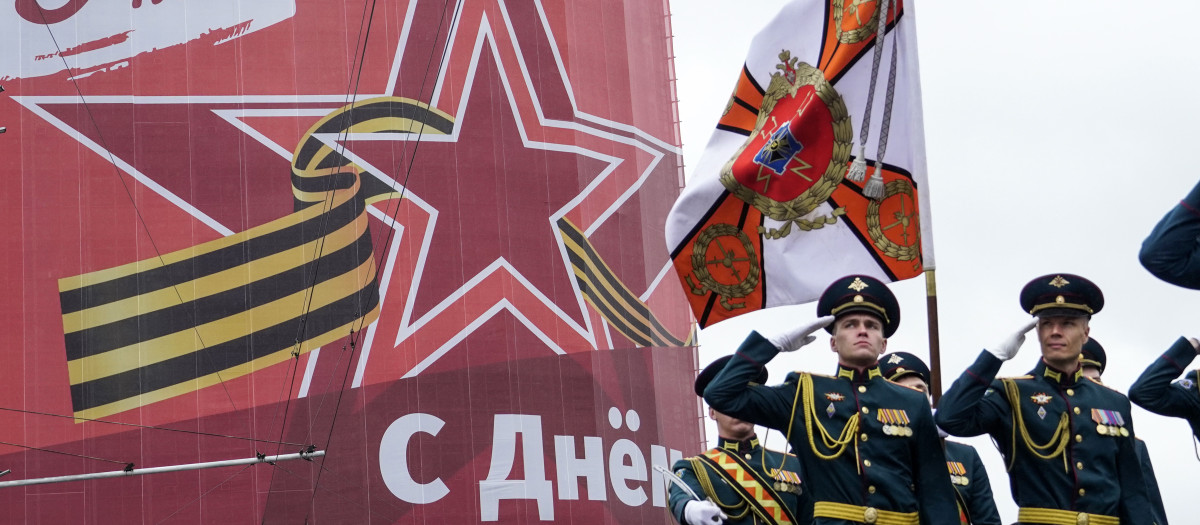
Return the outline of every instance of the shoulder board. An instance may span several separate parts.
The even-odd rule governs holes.
[[[1096,385],[1104,388],[1110,391],[1119,395],[1123,398],[1128,398],[1125,394],[1101,382],[1095,380],[1091,378],[1085,378],[1089,381]]]
[[[1009,379],[1014,380],[1024,380],[1035,379],[1035,376],[1026,374],[1027,375],[1000,378],[997,378],[997,380]]]

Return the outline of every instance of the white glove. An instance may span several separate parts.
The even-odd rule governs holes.
[[[830,315],[819,318],[809,323],[774,334],[770,335],[764,335],[779,351],[784,352],[794,351],[816,340],[812,333],[833,323],[835,318],[834,316]]]
[[[1007,361],[1014,357],[1025,340],[1025,334],[1037,325],[1038,319],[1035,318],[1023,326],[1017,331],[996,345],[989,347],[985,350],[1002,361]]]
[[[711,501],[703,501],[691,500],[685,504],[683,515],[686,522],[690,525],[717,525],[722,524],[727,517],[716,504]]]

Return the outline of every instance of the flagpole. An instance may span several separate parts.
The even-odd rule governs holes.
[[[942,393],[940,363],[940,345],[938,323],[938,316],[935,273],[934,269],[930,268],[925,271],[927,297],[926,298],[928,325],[930,361],[931,369],[931,382],[932,400],[935,407],[938,402]]]

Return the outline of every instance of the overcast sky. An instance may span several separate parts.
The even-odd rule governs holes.
[[[1149,4],[1103,0],[1047,2],[977,2],[922,0],[909,8],[917,21],[940,315],[943,382],[948,386],[986,347],[1000,341],[1030,318],[1018,307],[1018,292],[1031,278],[1050,273],[1075,273],[1091,279],[1103,289],[1107,305],[1091,322],[1092,335],[1105,346],[1110,360],[1104,382],[1124,392],[1139,374],[1180,335],[1199,336],[1200,294],[1158,281],[1138,265],[1137,250],[1154,223],[1196,183],[1200,169],[1200,104],[1192,92],[1200,75],[1193,33],[1200,3]],[[694,166],[730,93],[752,37],[785,2],[781,0],[688,0],[671,2],[685,164]],[[1157,416],[1134,407],[1135,431],[1148,442],[1170,521],[1189,524],[1195,487],[1186,480],[1200,466],[1185,421]],[[814,318],[815,304],[765,310],[704,329],[700,338],[700,365],[732,352],[749,331],[790,325]],[[923,277],[892,285],[902,304],[903,323],[887,349],[929,356]],[[783,354],[769,366],[774,383],[794,368],[828,374],[837,365],[823,332],[817,342],[794,354]],[[987,437],[969,439],[985,461],[1004,523],[1017,519],[1001,458]],[[1000,375],[1021,375],[1033,367],[1041,354],[1033,336]],[[784,449],[784,436],[772,430],[767,446]]]

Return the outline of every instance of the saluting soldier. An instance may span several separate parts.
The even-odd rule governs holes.
[[[746,524],[787,525],[809,525],[811,521],[811,508],[802,486],[799,463],[795,456],[766,449],[758,441],[753,424],[728,416],[710,408],[709,417],[716,421],[719,441],[716,447],[700,455],[677,461],[673,467],[674,474],[704,500],[698,500],[674,483],[669,488],[670,508],[677,521],[684,525]],[[715,361],[702,370],[693,384],[698,396],[730,359],[727,355]],[[765,384],[769,375],[762,368],[760,374],[752,380],[754,384]]]
[[[1167,525],[1168,523],[1160,492],[1146,443],[1139,437],[1135,439],[1135,445],[1146,483],[1147,496],[1155,513],[1155,518],[1160,525]],[[1080,361],[1084,376],[1097,382],[1102,383],[1101,377],[1106,367],[1106,353],[1102,345],[1093,338],[1089,337],[1088,341],[1083,344]]]
[[[1184,199],[1164,216],[1144,241],[1139,256],[1141,263],[1150,273],[1167,282],[1191,289],[1200,289],[1200,183],[1198,183]]]
[[[1018,522],[1025,524],[1064,525],[1122,525],[1155,523],[1137,456],[1129,401],[1125,396],[1083,376],[1079,358],[1088,334],[1090,317],[1102,309],[1104,302],[1100,289],[1089,280],[1073,274],[1052,274],[1034,279],[1020,293],[1020,305],[1035,319],[999,344],[985,349],[942,398],[936,416],[938,426],[953,435],[972,436],[988,433],[995,440],[1008,465],[1012,495],[1019,507]],[[995,380],[1002,363],[1015,356],[1028,331],[1036,325],[1042,358],[1028,376]]]
[[[734,417],[783,431],[800,460],[808,493],[813,502],[814,524],[827,525],[858,523],[886,525],[943,525],[958,522],[957,508],[928,401],[918,392],[886,381],[879,370],[878,359],[900,322],[899,304],[885,284],[870,276],[852,275],[837,280],[824,291],[817,304],[818,320],[795,328],[769,334],[751,333],[724,369],[705,390],[705,398],[714,409]],[[840,361],[834,377],[801,372],[790,373],[783,384],[771,387],[747,384],[778,352],[795,350],[815,340],[814,332],[823,327],[833,335],[830,345]]]
[[[1185,419],[1192,429],[1195,438],[1200,440],[1200,369],[1183,373],[1200,351],[1200,342],[1195,338],[1180,337],[1175,343],[1146,369],[1130,388],[1130,398],[1134,403],[1151,412],[1165,416]],[[1182,379],[1171,382],[1182,374]]]
[[[965,525],[1001,525],[1001,521],[993,496],[988,475],[980,457],[973,446],[943,439],[947,468],[951,477],[951,482],[957,494],[960,513],[960,524]],[[923,360],[913,354],[905,352],[893,352],[880,358],[880,368],[885,378],[895,383],[912,388],[928,396],[930,392],[930,370]]]

